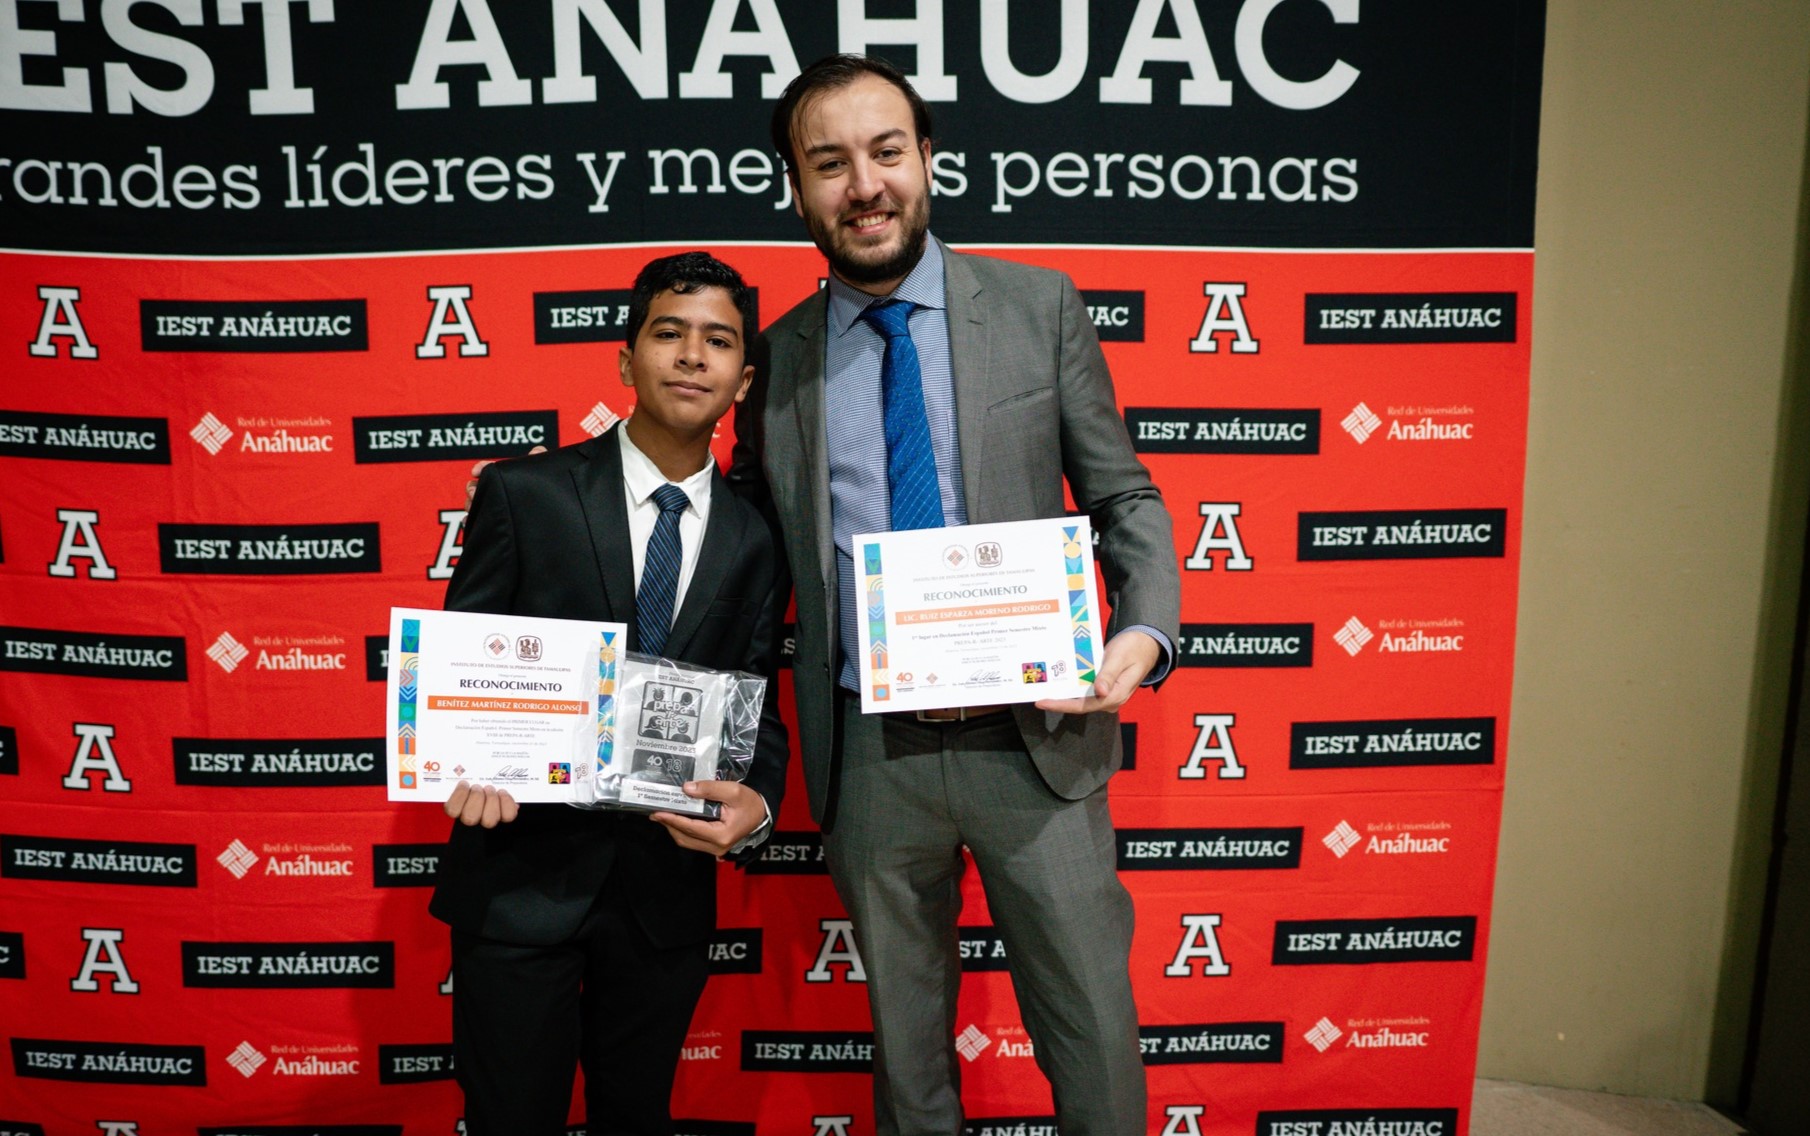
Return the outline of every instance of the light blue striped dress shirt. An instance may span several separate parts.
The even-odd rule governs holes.
[[[825,411],[832,508],[832,533],[836,551],[843,664],[838,680],[848,690],[857,690],[856,584],[851,542],[855,533],[891,531],[881,379],[885,339],[859,316],[867,307],[893,297],[916,304],[908,323],[918,355],[928,424],[936,464],[945,525],[967,524],[956,428],[953,381],[942,250],[928,239],[925,253],[891,297],[870,296],[831,276],[829,283],[825,377]]]
[[[870,296],[832,276],[828,284],[825,407],[833,538],[836,552],[839,599],[839,633],[843,659],[838,682],[849,691],[859,691],[856,661],[859,657],[853,535],[891,530],[881,379],[885,338],[859,317],[866,308],[894,297],[916,304],[908,325],[919,357],[923,391],[946,526],[968,524],[958,443],[943,254],[936,241],[928,238],[925,254],[891,296]],[[1162,656],[1145,680],[1146,686],[1166,676],[1174,660],[1174,644],[1153,626],[1133,625],[1122,630],[1143,630],[1159,643]]]

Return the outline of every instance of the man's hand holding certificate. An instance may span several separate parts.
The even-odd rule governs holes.
[[[858,625],[860,653],[857,670],[864,713],[1084,698],[1091,693],[1101,649],[1090,522],[1082,516],[1043,520],[859,535],[852,538],[858,586],[864,606]]]

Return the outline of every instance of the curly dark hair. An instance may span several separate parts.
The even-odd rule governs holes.
[[[727,293],[741,315],[743,327],[742,336],[744,350],[759,328],[755,294],[736,269],[706,252],[692,251],[650,260],[641,270],[634,281],[627,319],[626,333],[627,343],[632,348],[655,296],[668,291],[683,295],[709,287],[721,288]]]

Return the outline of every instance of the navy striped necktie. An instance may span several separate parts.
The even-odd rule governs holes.
[[[919,359],[907,325],[915,304],[894,298],[866,309],[860,317],[886,339],[882,367],[883,421],[888,453],[891,527],[893,531],[943,527],[944,520],[939,483],[925,407]]]
[[[678,517],[690,503],[688,496],[679,486],[669,483],[657,488],[652,496],[660,511],[645,550],[642,578],[636,594],[639,651],[649,655],[660,655],[664,649],[672,623],[682,556]]]

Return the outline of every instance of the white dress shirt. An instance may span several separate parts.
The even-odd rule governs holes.
[[[679,514],[681,561],[673,612],[675,621],[695,571],[701,540],[709,518],[713,475],[716,471],[714,459],[708,455],[702,468],[681,482],[669,482],[659,468],[633,443],[626,420],[615,430],[620,440],[624,485],[636,588],[640,588],[647,544],[661,511],[652,496],[662,485],[675,484],[685,493],[691,503]],[[734,854],[763,843],[772,828],[772,810],[761,796],[765,817],[755,830],[729,850]]]
[[[642,578],[647,544],[661,511],[652,498],[657,489],[669,482],[656,465],[634,444],[625,421],[617,431],[620,441],[635,583],[638,591]],[[690,505],[679,514],[681,561],[673,609],[674,620],[682,605],[695,570],[701,539],[708,521],[714,460],[707,456],[703,467],[682,481],[674,483],[689,497]]]

